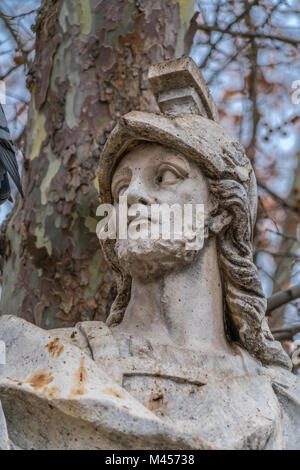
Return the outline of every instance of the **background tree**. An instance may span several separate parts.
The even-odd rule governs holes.
[[[23,147],[25,125],[27,120],[27,111],[31,96],[29,91],[26,87],[26,73],[34,56],[35,42],[35,35],[30,26],[33,24],[37,9],[39,5],[39,0],[26,0],[26,5],[20,8],[20,3],[16,0],[12,0],[8,3],[4,0],[2,0],[0,6],[0,83],[6,85],[5,107],[5,111],[9,121],[11,131],[14,137],[14,141],[18,148]],[[12,208],[10,204],[0,205],[0,220],[3,221]],[[22,160],[22,155],[19,151],[19,160]],[[1,85],[0,94],[3,87]]]
[[[229,129],[242,141],[253,164],[259,185],[259,209],[255,241],[256,259],[266,295],[295,287],[269,302],[270,322],[278,339],[292,339],[299,330],[299,290],[300,278],[299,274],[300,248],[299,226],[300,218],[299,112],[300,106],[292,101],[292,85],[300,76],[299,44],[300,30],[299,2],[282,0],[222,1],[207,2],[200,0],[198,4],[198,12],[193,18],[195,34],[194,44],[191,54],[196,60],[210,86],[219,109],[223,125]],[[280,305],[291,302],[287,308]],[[282,307],[274,311],[276,306]]]
[[[25,198],[24,203],[19,199],[3,229],[2,241],[3,265],[3,287],[1,301],[1,312],[15,314],[46,328],[71,325],[80,320],[105,319],[114,290],[111,275],[107,270],[95,231],[97,221],[95,216],[98,200],[95,172],[102,147],[117,118],[131,109],[154,109],[154,100],[148,90],[147,73],[151,64],[183,53],[185,34],[194,10],[194,1],[178,0],[116,0],[44,0],[38,12],[34,28],[36,35],[35,57],[28,73],[27,84],[31,92],[31,101],[26,132],[23,161]]]
[[[26,71],[31,100],[24,150],[24,183],[27,197],[23,206],[20,200],[2,228],[3,293],[1,300],[1,312],[18,314],[46,328],[72,324],[80,319],[104,319],[114,293],[113,283],[102,257],[95,234],[97,198],[97,184],[94,177],[99,155],[107,135],[120,115],[132,109],[156,109],[146,80],[148,65],[167,58],[189,53],[199,65],[218,105],[222,124],[243,142],[254,166],[259,184],[259,210],[255,241],[256,258],[266,296],[294,287],[270,302],[270,322],[280,340],[294,339],[300,324],[297,287],[300,283],[299,268],[299,211],[300,207],[299,182],[299,106],[292,102],[292,83],[300,77],[299,47],[300,31],[299,3],[295,0],[198,0],[71,0],[43,1],[34,28],[37,37],[35,58],[33,64],[33,38],[29,28],[33,22],[38,0],[25,0],[19,13],[2,16],[5,31],[13,40],[15,52],[0,56],[0,65],[10,63],[12,70],[6,78],[9,91],[21,90]],[[24,123],[16,112],[11,112],[11,124],[21,146]],[[18,105],[25,115],[29,94],[26,99],[20,99]],[[20,73],[16,82],[8,82],[18,69]],[[274,310],[282,301],[284,306]]]

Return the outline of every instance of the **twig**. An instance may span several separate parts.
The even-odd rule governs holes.
[[[254,5],[255,7],[258,2],[258,0],[254,0],[252,3],[248,4],[244,11],[229,24],[227,26],[223,33],[227,33],[231,34],[231,28],[236,24],[242,19],[244,18],[244,17],[252,8]],[[212,46],[209,52],[203,62],[202,61],[201,66],[203,69],[206,65],[212,53],[216,48],[217,44],[223,39],[223,36],[220,36],[215,42]],[[204,25],[199,25],[199,29],[202,30],[209,32],[206,28],[210,28],[209,30],[210,32],[217,31],[223,32],[216,26],[207,27]]]
[[[268,297],[267,308],[267,314],[272,311],[300,297],[300,285],[297,285],[285,290],[275,294],[269,298]]]
[[[300,217],[300,212],[294,205],[289,202],[284,200],[270,189],[266,186],[260,181],[258,181],[258,186],[260,187],[267,192],[284,207],[288,209],[294,213],[299,217]]]
[[[32,9],[34,10],[31,10],[27,12],[21,14],[15,15],[4,15],[4,14],[2,15],[10,19],[11,20],[13,20],[25,17],[37,12],[38,10],[36,9]]]
[[[247,147],[246,152],[252,161],[255,155],[255,151],[257,136],[257,127],[260,119],[260,115],[257,104],[257,86],[258,64],[258,48],[255,39],[251,38],[250,42],[251,46],[249,52],[250,74],[249,79],[249,83],[248,87],[249,97],[251,104],[252,125],[250,142]],[[252,27],[252,22],[249,13],[246,16],[246,22],[249,27]]]
[[[278,233],[280,231],[278,226],[276,222],[267,211],[265,207],[262,199],[261,196],[258,196],[258,201],[267,219],[270,219],[274,225]]]
[[[300,332],[300,325],[294,325],[294,326],[276,329],[271,330],[271,331],[273,335],[276,340],[292,340],[295,335]]]
[[[217,75],[218,77],[222,71],[223,72],[230,64],[236,60],[244,49],[248,47],[249,44],[247,43],[245,44],[243,44],[239,49],[237,46],[237,49],[236,53],[229,58],[226,63],[222,65],[222,67],[214,72],[207,82],[210,86]],[[217,52],[220,52],[218,51],[220,50],[216,49]]]
[[[265,231],[272,233],[281,237],[285,239],[290,240],[297,242],[300,241],[295,237],[289,236],[283,233],[275,231],[276,230],[273,230],[266,228]]]
[[[199,25],[199,29],[210,33],[215,31],[219,32],[223,34],[228,34],[233,37],[240,37],[250,39],[267,39],[276,41],[280,41],[297,47],[299,46],[299,40],[286,37],[282,36],[257,32],[249,31],[245,32],[237,31],[233,31],[228,28],[223,28],[215,26],[210,26],[202,24]]]
[[[19,68],[19,65],[16,65],[14,66],[5,73],[4,75],[0,76],[0,80],[4,80],[5,79],[12,73]]]
[[[281,252],[272,252],[265,249],[258,249],[257,252],[260,253],[265,253],[275,257],[284,258],[291,258],[295,260],[300,260],[300,256],[299,258],[296,254]]]
[[[15,41],[17,45],[17,46],[22,53],[24,56],[25,54],[25,53],[23,49],[23,46],[19,37],[12,24],[11,23],[9,18],[1,12],[0,13],[0,17],[3,21],[6,27]]]

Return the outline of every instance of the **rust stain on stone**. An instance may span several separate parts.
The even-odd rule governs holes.
[[[59,394],[60,393],[60,389],[58,387],[52,386],[54,387],[44,387],[43,391],[48,397],[52,399],[56,398]]]
[[[102,393],[106,394],[111,395],[119,399],[124,399],[124,396],[122,394],[111,387],[101,391]]]
[[[157,392],[152,393],[149,399],[149,403],[148,408],[152,411],[154,411],[162,407],[164,400],[164,395],[160,390]]]
[[[36,390],[38,390],[50,384],[54,379],[54,378],[51,373],[46,373],[42,371],[38,371],[40,372],[35,373],[32,377],[27,380],[27,382],[30,386]]]
[[[75,397],[81,396],[87,393],[85,386],[88,380],[88,374],[84,365],[84,358],[80,358],[80,365],[79,369],[75,372],[75,380],[76,384],[75,388],[71,389],[70,393],[70,397],[73,398],[77,398]]]
[[[8,378],[9,382],[15,383],[19,386],[22,386],[23,384],[24,383],[15,379],[9,379]]]
[[[45,346],[48,350],[50,356],[58,358],[62,353],[64,349],[64,346],[59,342],[59,338],[56,338],[53,340]]]

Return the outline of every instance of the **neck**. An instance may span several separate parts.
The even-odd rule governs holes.
[[[171,343],[188,349],[228,351],[228,345],[225,336],[223,314],[223,294],[217,258],[215,239],[207,240],[204,248],[195,261],[183,269],[146,283],[137,278],[133,279],[132,286],[131,299],[125,313],[123,321],[117,328],[120,332],[125,332],[138,336],[142,336],[165,344]]]

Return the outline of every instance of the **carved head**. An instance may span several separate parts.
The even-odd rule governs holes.
[[[195,240],[196,236],[192,229],[192,216],[191,224],[187,224],[187,217],[184,213],[184,207],[196,208],[196,204],[200,204],[201,216],[203,206],[206,211],[206,220],[211,210],[208,186],[206,180],[199,167],[195,162],[178,152],[155,143],[146,142],[138,144],[125,155],[117,166],[112,179],[112,193],[114,204],[119,209],[119,202],[123,196],[129,211],[127,219],[128,235],[125,239],[117,239],[115,250],[122,269],[133,277],[137,277],[146,282],[167,272],[191,263],[202,247],[203,239],[205,235],[201,226],[201,240],[196,244]],[[165,237],[162,233],[162,215],[159,208],[168,209],[165,213],[170,234]],[[157,238],[151,237],[151,224],[157,224]],[[177,231],[173,230],[176,223]]]
[[[224,314],[226,329],[231,340],[237,341],[251,354],[266,364],[277,364],[290,367],[289,359],[278,342],[274,341],[265,318],[266,303],[253,259],[252,239],[257,207],[257,187],[253,170],[242,146],[234,137],[218,124],[216,108],[199,70],[191,59],[184,58],[163,63],[150,68],[149,79],[157,101],[163,114],[132,112],[123,117],[110,135],[101,156],[99,167],[100,198],[102,203],[117,203],[119,195],[127,192],[127,199],[142,204],[180,202],[202,203],[206,206],[207,236],[215,236],[224,295]],[[193,261],[195,253],[182,249],[182,243],[168,243],[164,241],[126,241],[115,246],[115,240],[104,240],[102,246],[107,260],[116,275],[118,294],[108,319],[110,327],[121,322],[130,298],[132,275],[141,275],[133,270],[139,265],[144,272],[167,269]]]

